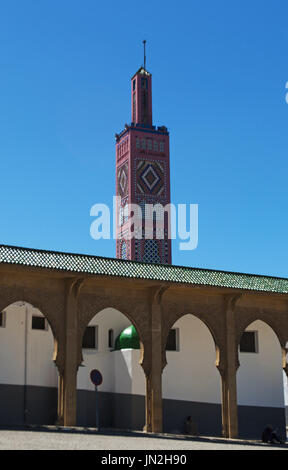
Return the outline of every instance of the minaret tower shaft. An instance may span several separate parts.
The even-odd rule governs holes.
[[[157,224],[159,216],[155,214],[148,220],[144,205],[151,205],[160,204],[164,209],[170,202],[170,176],[169,153],[169,134],[166,126],[154,127],[152,120],[152,76],[146,69],[145,40],[144,45],[144,65],[133,76],[131,80],[131,109],[132,121],[130,125],[126,124],[124,129],[120,134],[116,134],[116,193],[119,203],[116,220],[117,226],[116,232],[117,236],[116,254],[117,258],[165,264],[171,264],[171,241],[169,237],[169,231],[170,218],[167,212],[163,214],[163,229],[160,234]],[[138,237],[129,236],[130,223],[127,210],[128,204],[136,204],[141,207],[140,220],[138,227]],[[147,239],[145,225],[150,227],[150,235]],[[134,217],[138,215],[134,213]]]

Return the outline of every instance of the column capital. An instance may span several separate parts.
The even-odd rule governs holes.
[[[78,277],[70,279],[66,280],[67,296],[72,296],[76,299],[77,299],[83,286],[85,279],[86,278],[81,277]]]
[[[240,294],[224,294],[224,300],[225,310],[226,312],[230,311],[234,312],[238,302],[241,298],[244,295],[239,293]]]
[[[151,305],[155,304],[156,305],[160,305],[162,304],[162,300],[165,293],[165,292],[171,287],[166,285],[162,284],[164,285],[160,285],[153,287],[149,288],[150,297],[150,301]]]

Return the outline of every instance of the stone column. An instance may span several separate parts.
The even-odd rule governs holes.
[[[239,365],[238,358],[238,346],[236,342],[235,313],[234,311],[236,303],[239,297],[229,297],[227,300],[225,312],[225,357],[223,358],[221,367],[219,367],[222,383],[222,421],[223,437],[236,438],[238,435],[238,417],[237,394],[237,387],[236,376]]]
[[[59,394],[58,398],[59,402],[58,409],[61,414],[64,426],[76,426],[77,400],[77,373],[79,362],[78,339],[78,335],[77,328],[78,324],[77,311],[77,299],[82,281],[74,280],[67,284],[66,306],[65,325],[65,345],[63,367],[63,371],[59,372]]]
[[[64,397],[63,380],[63,372],[61,373],[59,366],[58,368],[58,393],[57,412],[57,419],[56,424],[62,426],[64,425],[64,405],[63,401]]]
[[[152,395],[151,388],[151,374],[149,371],[147,372],[144,371],[146,380],[146,385],[145,406],[145,425],[143,430],[146,432],[152,432],[152,412],[151,395]]]
[[[145,430],[148,432],[162,432],[163,423],[162,398],[162,319],[161,298],[159,288],[156,293],[154,291],[153,299],[151,303],[151,345],[150,343],[149,366],[145,372],[146,378],[146,423]]]
[[[151,395],[152,427],[152,432],[162,432],[163,425],[162,394],[162,341],[161,318],[161,313],[160,306],[158,306],[153,308],[152,321],[152,369],[150,391]]]

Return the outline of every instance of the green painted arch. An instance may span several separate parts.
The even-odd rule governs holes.
[[[115,341],[115,350],[130,349],[140,349],[140,342],[138,334],[136,329],[134,325],[130,325],[130,326],[124,329],[118,336]]]

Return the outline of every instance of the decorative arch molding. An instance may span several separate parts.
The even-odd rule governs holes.
[[[162,324],[162,354],[163,370],[167,364],[166,351],[166,345],[169,333],[170,330],[177,321],[185,316],[191,315],[202,321],[207,328],[214,342],[216,356],[215,365],[218,369],[222,359],[222,356],[225,352],[225,344],[222,325],[223,321],[223,310],[214,306],[206,306],[201,308],[198,306],[192,305],[190,306],[186,305],[183,309],[182,305],[170,307],[166,304],[162,306],[164,314]]]
[[[59,352],[61,355],[61,351],[63,342],[63,334],[64,330],[63,326],[64,314],[64,305],[63,296],[59,295],[55,295],[49,297],[42,294],[41,291],[27,288],[23,288],[13,287],[14,288],[1,287],[0,294],[0,311],[4,310],[15,303],[20,301],[31,305],[42,313],[48,322],[52,332],[54,341],[54,349],[52,358],[59,370],[58,362],[60,366],[60,362]]]
[[[148,351],[150,338],[149,333],[149,308],[148,304],[143,303],[143,300],[130,300],[129,296],[115,297],[114,299],[111,295],[103,296],[85,295],[79,296],[78,309],[79,326],[78,331],[78,347],[81,352],[81,362],[83,362],[82,347],[82,341],[85,330],[91,320],[96,316],[106,310],[113,309],[123,314],[135,327],[139,336],[140,344],[140,358],[139,362],[143,369],[146,362],[146,351]]]
[[[276,336],[279,342],[281,350],[282,362],[282,367],[288,378],[288,366],[287,362],[288,344],[288,333],[286,325],[286,321],[281,322],[279,318],[273,318],[271,312],[256,312],[248,315],[239,317],[238,323],[237,334],[236,341],[237,339],[237,349],[238,349],[242,335],[249,326],[256,321],[260,321],[270,327],[273,332]]]
[[[280,344],[281,348],[285,348],[286,343],[288,340],[288,332],[286,328],[284,322],[279,321],[279,318],[273,318],[273,314],[270,312],[257,312],[246,315],[248,314],[237,315],[236,338],[237,346],[239,346],[242,335],[247,328],[250,324],[256,321],[261,321],[269,326],[275,334]]]

